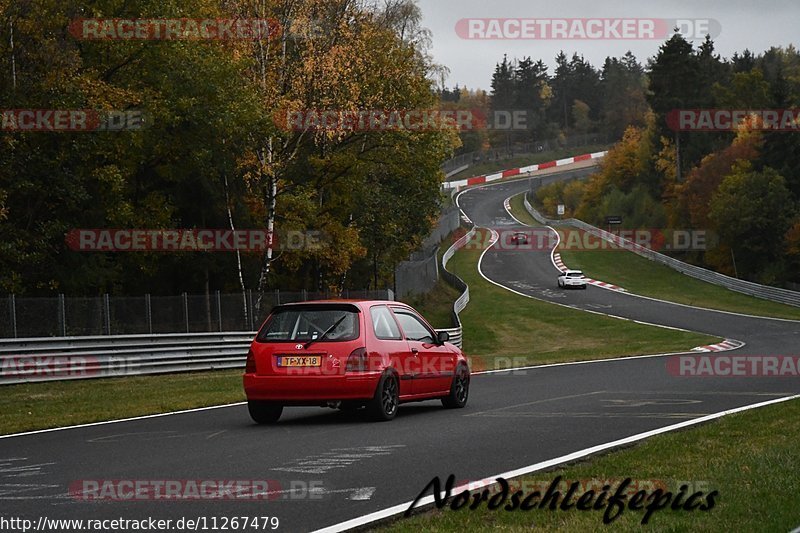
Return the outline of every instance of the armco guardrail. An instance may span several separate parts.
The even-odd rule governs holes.
[[[70,380],[173,373],[238,368],[244,368],[247,353],[255,332],[228,332],[218,333],[106,336],[30,338],[0,341],[0,385],[65,380]],[[460,327],[457,332],[453,330],[444,330],[452,333],[454,343],[460,343]]]
[[[442,257],[442,265],[441,274],[446,281],[451,285],[462,292],[461,296],[454,302],[453,309],[453,320],[457,327],[445,329],[439,331],[445,331],[449,333],[452,343],[461,348],[463,344],[463,327],[460,320],[459,313],[465,308],[469,301],[469,287],[462,279],[447,270],[447,264],[457,250],[465,246],[476,232],[477,227],[472,227],[472,229],[449,247]]]
[[[248,347],[256,332],[227,332],[216,333],[66,337],[31,338],[0,341],[0,384],[79,379],[181,372],[244,367]]]
[[[545,217],[529,204],[527,193],[523,202],[527,210],[539,223],[554,225],[568,225],[578,228],[648,259],[667,266],[683,274],[742,293],[752,296],[785,304],[800,307],[800,293],[794,291],[759,284],[727,276],[704,268],[689,264],[657,252],[577,219],[552,220]]]

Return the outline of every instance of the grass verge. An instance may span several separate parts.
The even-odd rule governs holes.
[[[242,369],[203,372],[66,381],[59,381],[2,386],[0,394],[0,434],[4,434],[159,413],[199,407],[245,401],[241,379]]]
[[[788,531],[800,525],[797,509],[797,495],[800,491],[800,456],[795,445],[800,437],[800,400],[794,400],[725,417],[703,426],[653,437],[632,447],[550,472],[533,474],[522,478],[523,486],[547,486],[557,475],[566,480],[617,480],[616,484],[628,477],[654,486],[665,486],[675,494],[682,483],[690,483],[689,491],[719,492],[714,508],[707,511],[674,511],[669,508],[655,512],[650,518],[648,526],[657,531]],[[485,503],[479,510],[433,511],[391,524],[381,530],[399,533],[423,531],[435,532],[500,530],[509,532],[524,531],[593,531],[607,528],[602,523],[603,511],[592,511],[535,509],[530,511],[487,511]],[[644,512],[626,509],[609,527],[615,531],[642,531]]]
[[[524,197],[525,193],[520,193],[510,198],[510,210],[515,218],[524,224],[535,227],[541,227],[542,225],[533,218],[524,206]]]
[[[492,367],[492,359],[524,358],[519,363],[531,364],[571,361],[686,350],[696,346],[719,341],[714,337],[696,333],[679,331],[640,324],[576,310],[517,295],[488,282],[477,272],[476,265],[482,250],[464,249],[455,254],[448,265],[449,270],[463,279],[470,286],[470,301],[461,318],[464,328],[464,350],[468,355],[483,357],[488,366]]]
[[[626,250],[567,250],[560,248],[561,258],[569,268],[582,270],[588,277],[621,286],[632,293],[674,302],[713,309],[770,317],[800,320],[800,308],[749,296],[684,275],[666,266],[653,262]],[[528,224],[538,225],[525,209],[520,194],[511,199],[511,210],[515,217]]]
[[[648,260],[631,252],[620,250],[599,250],[587,251],[561,250],[562,261],[569,267],[583,270],[587,276],[621,286],[633,293],[674,302],[727,311],[779,318],[800,319],[800,308],[749,296],[684,275],[668,267]]]

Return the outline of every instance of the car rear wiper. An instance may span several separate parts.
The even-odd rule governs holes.
[[[304,348],[307,349],[312,343],[320,341],[324,339],[331,332],[347,317],[347,313],[340,318],[331,326],[317,339],[312,339],[305,343]]]

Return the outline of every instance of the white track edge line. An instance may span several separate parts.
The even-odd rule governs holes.
[[[666,352],[662,353],[624,356],[610,358],[579,361],[571,361],[556,363],[548,363],[537,365],[492,370],[488,370],[469,373],[472,375],[479,375],[499,373],[512,373],[519,370],[538,369],[554,367],[578,365],[631,360],[662,357],[666,357],[678,355],[697,355],[699,354],[691,349],[688,351]],[[745,346],[745,342],[736,347],[709,353],[719,353],[737,350]]]
[[[661,434],[705,423],[725,416],[792,400],[800,399],[800,394],[734,408],[648,431],[601,444],[558,457],[492,476],[454,488],[452,492],[457,493],[466,489],[473,490],[493,485],[498,477],[509,479],[546,469],[604,451],[640,441]],[[404,503],[314,531],[313,533],[336,533],[364,525],[399,514],[409,508],[414,501]],[[436,499],[431,495],[423,498],[417,504],[417,508],[432,504]]]
[[[504,207],[509,216],[520,225],[527,227],[534,227],[530,225],[523,222],[516,217],[511,210],[510,202],[512,198],[519,195],[525,193],[519,193],[509,197],[504,200]]]
[[[650,325],[664,329],[677,330],[711,336],[717,338],[721,338],[724,342],[725,338],[718,335],[705,332],[686,330],[682,330],[679,328],[658,324],[647,324],[630,318],[618,316],[593,310],[585,309],[535,297],[521,292],[501,284],[487,277],[483,272],[481,267],[484,256],[494,243],[491,243],[482,253],[478,261],[478,273],[488,282],[503,289],[518,295],[546,303],[555,305],[583,312],[590,313],[636,323],[641,323],[644,325]],[[483,228],[495,233],[491,228]]]
[[[24,432],[0,435],[0,439],[45,433],[71,429],[78,429],[82,428],[161,417],[237,406],[246,404],[246,402],[237,402],[228,404],[224,404],[146,415],[88,423],[35,430]],[[696,353],[691,351],[673,352],[627,356],[620,357],[555,363],[546,363],[538,365],[472,372],[471,375],[478,375],[534,369],[584,364],[601,363],[645,358],[664,357],[674,355],[688,355]],[[724,351],[734,351],[746,345],[741,341],[737,341],[742,345]],[[629,320],[621,317],[614,317],[624,320]]]
[[[737,312],[710,308],[676,302],[642,295],[625,290],[624,293],[631,296],[673,305],[706,311],[721,313],[749,318],[753,318],[765,320],[772,320],[784,322],[791,322],[800,323],[800,319],[791,319],[775,317],[771,317],[760,315],[755,315]],[[486,184],[478,186],[458,192],[461,194],[475,189],[493,187],[498,184]],[[786,305],[779,302],[758,298],[758,299],[782,305]],[[735,291],[730,291],[740,295],[749,296],[749,295]],[[598,288],[609,290],[614,290],[603,287]],[[566,173],[571,171],[569,169],[563,172]],[[551,229],[554,229],[550,226],[545,226]],[[708,283],[711,285],[722,287],[717,285]],[[618,293],[623,291],[614,291]],[[697,280],[706,283],[702,280]]]
[[[556,229],[549,225],[543,225],[557,235],[557,241],[555,247],[551,250],[550,255],[551,261],[554,267],[560,272],[562,272],[560,268],[556,264],[554,256],[556,250],[561,242],[560,235]],[[504,200],[504,207],[508,214],[518,223],[527,227],[536,227],[529,224],[527,224],[519,220],[510,210],[510,199],[521,194],[525,194],[525,192],[517,193]],[[592,280],[594,281],[614,286],[612,287],[605,287],[601,285],[592,284],[592,285],[605,290],[610,290],[616,292],[629,292],[622,287],[600,280]],[[565,264],[565,268],[568,269]]]
[[[246,405],[246,402],[236,402],[234,403],[224,404],[195,408],[139,416],[80,424],[68,426],[64,426],[3,435],[0,435],[0,439],[38,434],[64,430],[98,426],[122,422],[141,420],[202,411],[242,405]]]

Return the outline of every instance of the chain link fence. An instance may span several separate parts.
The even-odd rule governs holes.
[[[420,250],[411,254],[409,260],[399,263],[395,270],[395,288],[398,299],[414,294],[424,294],[431,290],[439,279],[440,271],[437,259],[440,242],[461,225],[460,210],[454,206],[443,211],[436,226],[428,237],[424,241]]]
[[[393,292],[387,289],[374,291],[345,290],[340,294],[325,292],[287,292],[278,290],[266,292],[262,299],[260,312],[256,311],[257,294],[250,291],[243,293],[215,293],[196,295],[183,294],[172,296],[125,296],[67,297],[60,295],[52,297],[23,297],[12,295],[0,298],[0,338],[64,337],[71,336],[215,332],[236,331],[255,331],[275,305],[312,300],[338,298],[394,300]]]

